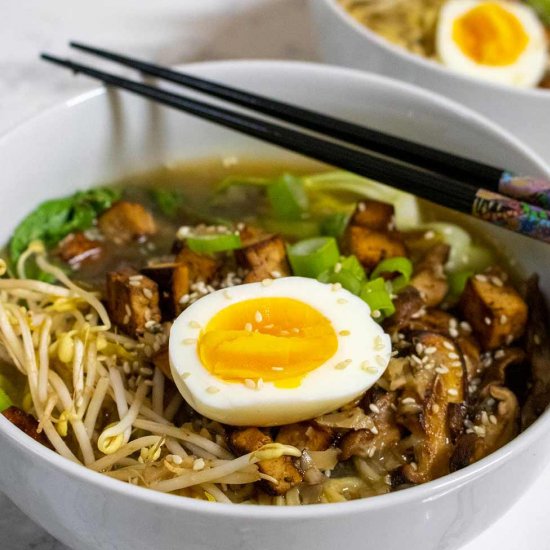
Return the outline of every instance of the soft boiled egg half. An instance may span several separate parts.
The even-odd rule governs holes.
[[[498,83],[524,87],[534,87],[539,83],[545,72],[548,54],[544,27],[534,11],[523,3],[509,1],[450,0],[444,4],[440,12],[436,38],[436,51],[441,62],[448,67],[464,74]]]
[[[375,383],[385,370],[391,355],[391,339],[372,318],[370,308],[364,301],[337,285],[324,284],[312,279],[297,276],[237,286],[214,292],[200,299],[185,310],[175,321],[170,332],[169,355],[173,378],[185,400],[197,411],[208,418],[231,425],[275,426],[309,419],[334,410],[355,399]]]

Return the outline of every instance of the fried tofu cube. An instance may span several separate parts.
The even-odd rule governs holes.
[[[328,430],[315,425],[309,422],[302,422],[283,426],[279,431],[276,438],[276,442],[291,445],[301,450],[306,449],[313,451],[323,451],[330,447],[334,435]]]
[[[476,336],[485,350],[492,350],[511,343],[523,335],[527,320],[528,308],[525,302],[515,289],[497,276],[479,274],[469,278],[460,300],[459,306],[466,320],[470,323]]]
[[[406,250],[398,232],[383,232],[356,225],[349,225],[344,236],[344,246],[348,253],[355,255],[364,267],[370,270],[374,268],[379,262],[387,258],[402,256],[406,256]]]
[[[443,243],[439,243],[430,248],[423,256],[416,266],[410,284],[418,290],[427,307],[433,307],[439,305],[445,297],[448,291],[448,285],[447,278],[444,271],[444,267],[448,259],[450,251],[449,245]]]
[[[72,266],[78,265],[85,261],[93,260],[99,258],[102,253],[101,242],[90,239],[82,232],[77,232],[70,234],[61,241],[57,248],[57,253],[61,260]]]
[[[157,283],[159,290],[159,303],[163,320],[170,321],[179,315],[185,306],[181,303],[182,298],[189,293],[190,287],[190,283],[189,270],[188,266],[182,263],[171,262],[169,263],[161,263],[149,265],[140,272]]]
[[[159,323],[161,319],[161,314],[159,306],[159,298],[158,285],[154,281],[132,269],[129,268],[107,274],[106,295],[107,308],[113,323],[126,333],[135,336],[144,333],[149,322]]]
[[[256,282],[268,278],[284,277],[290,274],[290,270],[287,258],[284,240],[278,235],[270,235],[265,238],[255,241],[241,249],[236,251],[235,254],[237,260],[241,266],[249,271],[243,282]]]
[[[156,225],[151,213],[140,204],[126,201],[119,201],[100,216],[98,220],[98,224],[99,228],[106,238],[118,244],[124,244],[140,238],[154,235],[157,231]]]
[[[219,262],[213,257],[208,255],[195,252],[187,248],[182,248],[177,254],[175,260],[176,263],[185,265],[188,269],[188,274],[190,283],[201,281],[208,283],[213,280],[217,273],[219,268]]]
[[[287,456],[283,456],[278,458],[258,462],[258,466],[261,472],[274,478],[277,482],[265,480],[264,489],[271,494],[276,495],[283,495],[294,486],[302,482],[302,475],[298,469],[293,464],[291,457]],[[255,451],[265,445],[273,442],[271,437],[255,427],[236,430],[229,435],[229,443],[231,447],[236,453],[241,455]]]
[[[395,229],[394,208],[391,204],[373,200],[363,200],[358,202],[355,210],[350,220],[350,225],[359,226],[378,231],[385,232],[393,231]]]

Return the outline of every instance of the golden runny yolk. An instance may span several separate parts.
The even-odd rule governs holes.
[[[337,335],[330,321],[310,305],[295,299],[278,297],[245,300],[229,306],[218,312],[202,331],[197,344],[200,360],[207,370],[216,376],[227,381],[244,383],[247,379],[273,382],[277,387],[286,388],[296,387],[307,373],[319,367],[333,356],[338,347]]]
[[[515,15],[504,8],[496,2],[483,2],[460,17],[456,19],[453,25],[453,39],[464,54],[477,63],[492,66],[504,66],[512,64],[519,58],[529,42],[529,38],[522,24]]]

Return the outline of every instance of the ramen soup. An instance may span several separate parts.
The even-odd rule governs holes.
[[[165,168],[43,203],[22,220],[2,253],[0,287],[0,407],[5,417],[31,437],[71,461],[117,480],[163,492],[215,502],[272,505],[333,503],[383,494],[427,482],[465,467],[500,448],[536,420],[550,401],[550,354],[545,311],[535,275],[522,280],[488,244],[462,227],[464,217],[450,216],[407,195],[351,174],[310,167],[284,166],[230,159]]]
[[[545,0],[338,0],[341,5],[358,21],[390,42],[406,49],[410,52],[436,61],[456,72],[495,83],[527,88],[531,87],[550,88],[550,3]]]

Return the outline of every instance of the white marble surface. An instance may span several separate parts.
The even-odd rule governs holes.
[[[232,58],[279,58],[317,60],[305,0],[157,0],[150,2],[143,0],[98,0],[92,1],[56,0],[0,0],[0,134],[48,106],[95,85],[85,78],[71,78],[65,71],[57,71],[38,60],[38,52],[44,50],[65,54],[67,39],[75,38],[149,57],[163,63]],[[550,550],[550,527],[547,520],[547,496],[550,492],[550,468],[539,481],[501,520],[463,550]],[[6,497],[0,494],[0,549],[5,550],[70,550],[55,540],[18,510]]]

